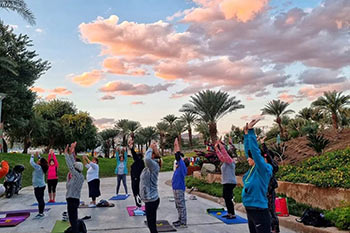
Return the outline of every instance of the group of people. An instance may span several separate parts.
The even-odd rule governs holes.
[[[277,165],[264,142],[264,138],[260,139],[260,148],[253,127],[259,120],[254,120],[244,126],[244,149],[250,167],[248,171],[243,177],[243,183],[242,200],[247,212],[249,231],[253,233],[262,233],[279,232],[279,225],[275,210],[275,188],[277,188],[277,182],[274,176],[278,169]],[[133,141],[129,140],[128,145],[134,161],[131,167],[131,184],[136,206],[140,208],[143,200],[145,204],[147,224],[151,233],[157,233],[157,212],[160,202],[158,187],[158,177],[162,164],[162,160],[156,142],[152,142],[145,154],[145,159],[142,153],[136,153],[133,146]],[[98,159],[94,158],[90,161],[87,156],[83,156],[83,163],[75,154],[76,141],[65,149],[65,159],[69,171],[67,175],[66,192],[67,210],[72,232],[78,232],[78,210],[84,178],[82,173],[84,165],[87,169],[87,180],[91,202],[89,207],[96,207],[96,198],[101,195],[100,187]],[[59,164],[53,150],[49,151],[48,161],[37,153],[31,156],[30,163],[34,168],[32,180],[34,188],[34,193],[38,203],[39,212],[35,219],[43,218],[45,205],[44,199],[45,183],[45,176],[46,172],[49,197],[49,202],[55,202]],[[223,196],[227,209],[227,215],[223,216],[228,219],[236,219],[233,200],[233,191],[237,183],[235,173],[234,147],[231,140],[227,146],[219,140],[214,146],[216,154],[222,163],[221,167],[223,190]],[[175,163],[175,168],[172,180],[172,186],[176,208],[178,212],[178,219],[172,223],[177,228],[187,228],[187,214],[185,198],[185,179],[189,162],[181,152],[177,138],[174,143]],[[115,172],[117,176],[116,194],[119,194],[120,184],[122,182],[127,195],[128,193],[126,178],[128,171],[127,166],[128,154],[126,149],[121,149],[116,152],[116,165]],[[0,178],[9,170],[7,162],[1,161]],[[37,156],[37,162],[34,161]]]

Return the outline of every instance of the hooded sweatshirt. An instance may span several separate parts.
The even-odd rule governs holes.
[[[257,139],[253,129],[250,129],[244,139],[246,155],[250,149],[255,165],[249,169],[247,173],[243,177],[243,181],[244,185],[242,193],[242,197],[243,203],[245,207],[254,207],[258,208],[267,209],[268,207],[268,201],[267,197],[268,187],[272,174],[272,167],[270,164],[266,163],[261,153],[257,143]]]

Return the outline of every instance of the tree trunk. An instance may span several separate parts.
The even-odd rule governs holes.
[[[3,144],[3,148],[2,149],[3,153],[8,153],[8,146],[5,139],[3,138],[2,137]]]
[[[126,135],[123,135],[123,146],[126,146]]]
[[[209,125],[209,131],[211,140],[213,145],[215,145],[215,144],[217,140],[217,127],[216,122],[210,122]]]
[[[164,155],[164,141],[163,143],[164,139],[164,136],[161,132],[160,137],[160,139],[161,153],[162,158]]]
[[[29,153],[28,152],[29,147],[31,146],[31,142],[30,137],[29,139],[27,135],[24,139],[24,143],[23,141],[24,145],[24,149],[22,153],[25,154]]]
[[[284,130],[281,123],[281,118],[279,117],[277,117],[276,120],[275,120],[278,125],[278,126],[280,130],[280,132],[281,138],[285,138]]]
[[[194,147],[193,146],[192,139],[192,131],[191,127],[188,128],[189,140],[190,148]]]
[[[333,127],[336,131],[338,128],[338,118],[336,114],[334,113],[332,113],[332,121]]]

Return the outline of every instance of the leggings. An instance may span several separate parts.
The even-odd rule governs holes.
[[[271,219],[271,229],[277,233],[281,232],[280,231],[279,224],[279,220],[276,213],[275,208],[275,202],[276,194],[274,190],[270,193],[268,193],[268,203],[269,211]]]
[[[235,188],[236,184],[223,184],[223,198],[224,198],[228,213],[234,215],[235,215],[234,205],[232,200],[233,198],[233,189]]]
[[[145,204],[146,212],[146,216],[148,227],[150,231],[150,233],[158,233],[157,228],[156,222],[157,216],[157,210],[160,203],[160,199],[159,198],[155,201],[151,202],[146,202]]]
[[[247,214],[248,220],[248,225],[250,233],[271,233],[271,223],[269,211],[268,209],[264,209],[251,207],[246,207]]]
[[[78,224],[78,211],[79,203],[80,203],[79,199],[73,198],[67,198],[67,210],[69,219],[72,229],[72,233],[79,233]]]
[[[136,206],[140,208],[141,206],[141,204],[140,199],[141,201],[139,194],[139,186],[140,180],[141,179],[133,177],[135,178],[131,178],[131,181],[132,189],[135,201]]]
[[[125,193],[128,194],[126,180],[126,174],[120,175],[118,173],[117,178],[117,182],[116,193],[118,196],[120,185],[121,180],[123,182],[124,190],[125,188]]]
[[[56,193],[56,188],[58,183],[58,179],[49,179],[51,180],[47,180],[48,186],[48,192],[51,193]]]
[[[46,187],[47,186],[42,186],[44,187],[36,187],[34,188],[34,192],[36,199],[38,202],[39,214],[43,214],[45,206],[44,197],[44,191]]]

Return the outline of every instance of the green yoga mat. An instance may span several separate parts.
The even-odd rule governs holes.
[[[63,233],[70,225],[68,221],[62,221],[58,220],[58,222],[57,220],[51,232],[52,233]]]

